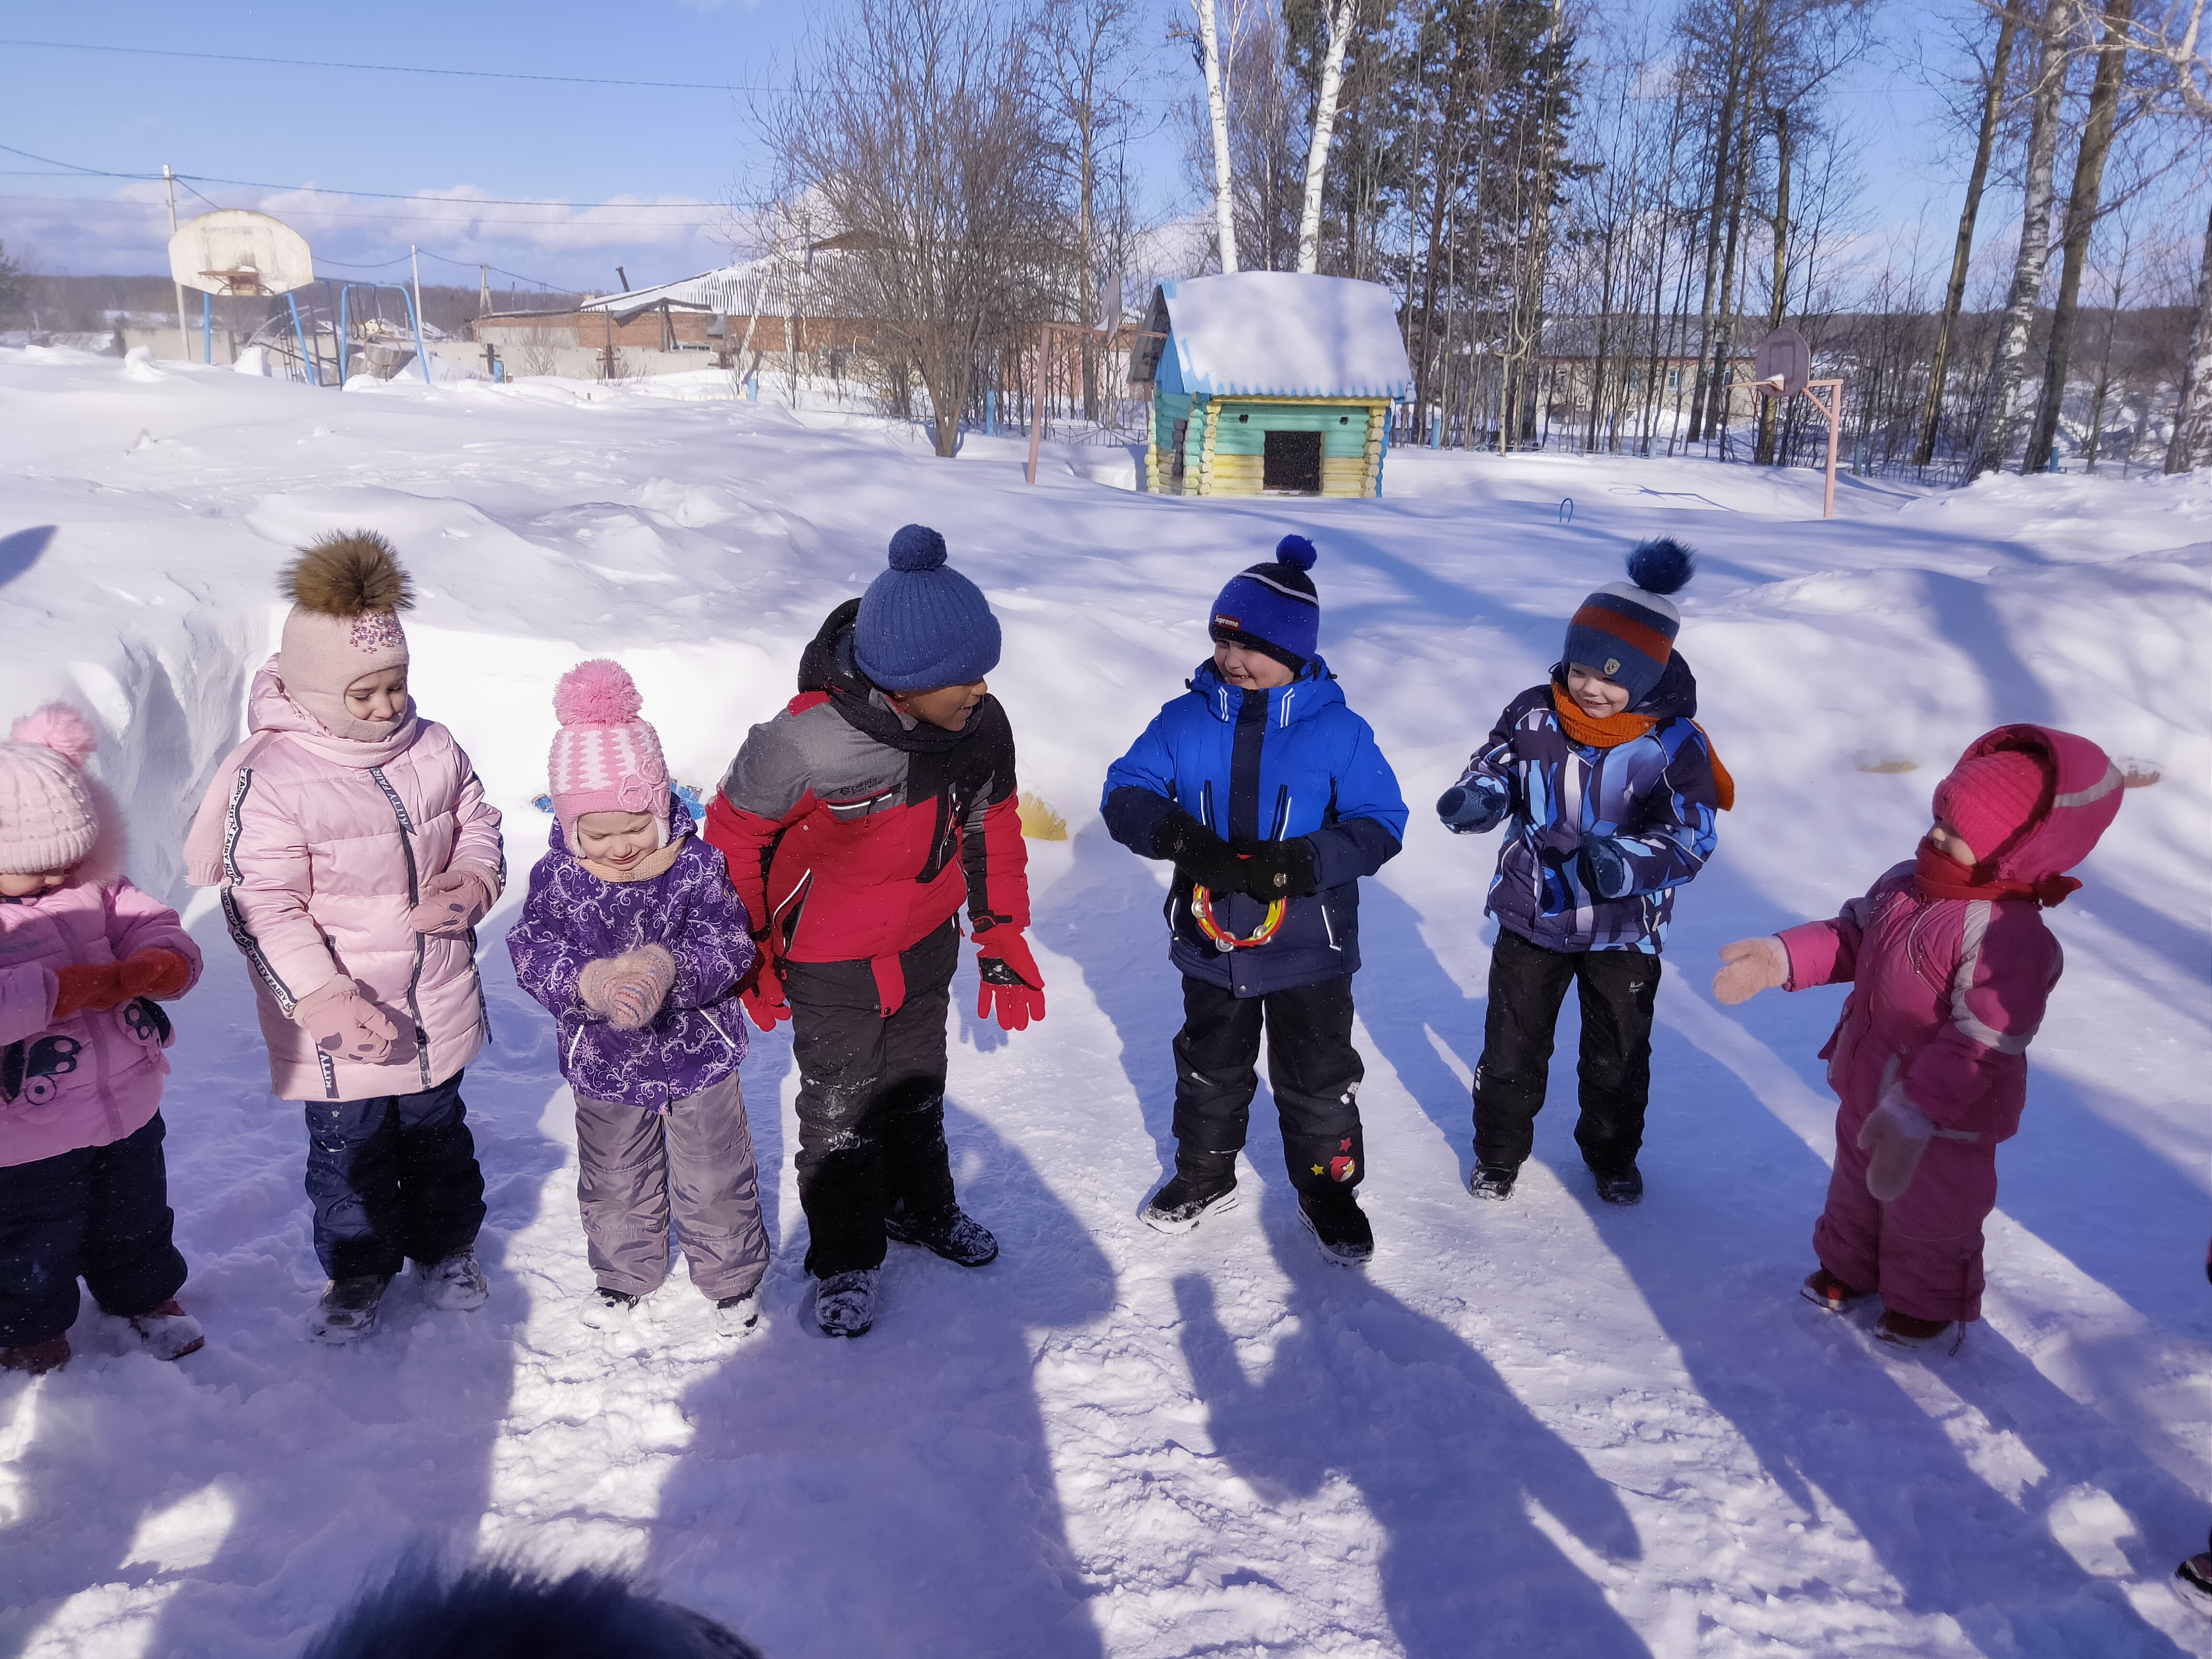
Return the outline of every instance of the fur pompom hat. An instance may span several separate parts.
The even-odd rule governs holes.
[[[580,817],[594,811],[650,812],[659,830],[658,845],[666,846],[670,837],[670,777],[655,728],[641,718],[642,697],[629,673],[611,659],[592,659],[573,667],[557,684],[553,700],[559,726],[550,755],[550,794],[567,850],[577,856],[576,823]]]
[[[96,785],[82,770],[97,747],[97,733],[81,712],[56,702],[14,721],[9,743],[0,745],[0,873],[30,874],[74,868],[89,857],[100,836],[101,819]]]
[[[283,588],[294,603],[283,629],[278,671],[288,695],[336,737],[378,739],[392,733],[393,723],[362,721],[348,713],[346,688],[367,673],[408,665],[409,650],[398,614],[413,605],[412,587],[389,542],[375,532],[331,532],[306,547],[284,574]]]

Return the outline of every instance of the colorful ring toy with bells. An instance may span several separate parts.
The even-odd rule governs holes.
[[[1286,900],[1278,898],[1269,902],[1259,930],[1249,937],[1238,938],[1224,932],[1212,915],[1210,890],[1202,886],[1195,886],[1193,894],[1193,912],[1200,929],[1219,951],[1225,952],[1261,945],[1270,941],[1278,933],[1286,910]]]

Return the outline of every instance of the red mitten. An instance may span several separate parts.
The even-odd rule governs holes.
[[[158,947],[148,947],[134,953],[119,963],[123,1001],[147,996],[158,1000],[175,998],[184,992],[191,975],[188,963],[179,953]]]
[[[55,970],[58,986],[53,1017],[57,1021],[85,1011],[103,1011],[112,1009],[130,998],[123,987],[123,965],[118,963],[98,965],[70,966]]]
[[[757,954],[753,968],[737,987],[741,1005],[750,1019],[763,1032],[772,1031],[776,1025],[792,1018],[782,981],[778,954],[772,949],[772,934],[765,933],[756,937]]]
[[[994,1013],[1003,1030],[1017,1032],[1045,1018],[1042,975],[1020,930],[1001,925],[977,935],[979,977],[981,982],[976,1014],[979,1019]]]

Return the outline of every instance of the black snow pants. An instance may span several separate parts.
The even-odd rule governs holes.
[[[1662,964],[1656,956],[1634,951],[1565,952],[1548,950],[1501,927],[1490,965],[1484,1048],[1474,1083],[1474,1152],[1479,1164],[1516,1168],[1531,1153],[1534,1118],[1544,1103],[1558,1016],[1570,981],[1578,985],[1582,1025],[1578,1071],[1580,1109],[1576,1139],[1589,1168],[1606,1174],[1633,1164],[1640,1150],[1649,1091],[1650,1032]]]
[[[173,1214],[167,1198],[163,1119],[159,1115],[121,1141],[0,1169],[0,1347],[30,1346],[67,1333],[80,1310],[79,1280],[82,1277],[105,1312],[126,1318],[147,1312],[173,1297],[186,1279],[186,1266],[173,1241]]]
[[[1352,1188],[1365,1175],[1364,1139],[1356,1098],[1364,1066],[1351,1040],[1354,1006],[1350,976],[1246,998],[1185,975],[1183,984],[1186,1021],[1173,1043],[1177,1074],[1174,1121],[1179,1171],[1206,1180],[1231,1173],[1246,1139],[1263,1025],[1268,1048],[1271,1089],[1277,1104],[1288,1173],[1297,1189]]]
[[[896,1209],[921,1219],[941,1216],[957,1203],[943,1125],[950,984],[957,960],[960,933],[950,921],[900,955],[906,995],[896,1011],[886,1017],[869,961],[785,962],[783,981],[793,1021],[793,1054],[801,1076],[796,1107],[800,1132],[794,1168],[811,1238],[805,1268],[817,1278],[880,1266],[886,1251],[885,1217]]]
[[[486,1214],[484,1185],[461,1096],[463,1073],[426,1091],[349,1101],[303,1103],[309,1143],[305,1188],[313,1206],[313,1242],[323,1270],[331,1279],[398,1274],[407,1259],[430,1265],[472,1245]]]

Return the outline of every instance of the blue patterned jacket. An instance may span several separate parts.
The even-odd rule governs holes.
[[[1577,744],[1566,735],[1554,708],[1551,683],[1529,689],[1510,702],[1459,780],[1462,787],[1505,788],[1509,824],[1485,908],[1500,926],[1544,948],[1562,951],[1633,950],[1657,956],[1662,947],[1676,888],[1695,876],[1717,847],[1717,793],[1710,747],[1695,723],[1696,684],[1686,661],[1676,653],[1658,687],[1633,711],[1659,722],[1645,735],[1607,750]],[[1591,843],[1610,842],[1595,856],[1627,872],[1627,886],[1617,897],[1600,896]]]

